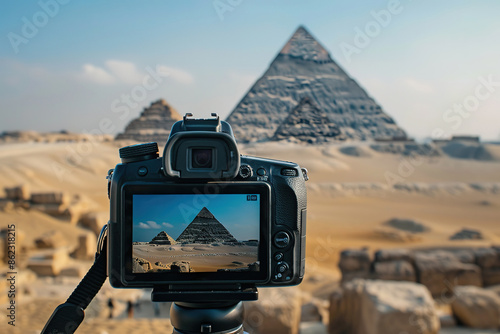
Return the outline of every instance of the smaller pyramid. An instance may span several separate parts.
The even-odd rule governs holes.
[[[175,245],[176,243],[176,241],[164,231],[162,231],[150,241],[149,244],[169,245]]]
[[[224,227],[206,207],[203,207],[198,214],[175,241],[178,243],[198,243],[205,244],[229,242],[237,242],[236,238]]]
[[[295,138],[298,141],[310,143],[320,143],[337,141],[341,140],[345,140],[345,136],[343,136],[339,127],[331,121],[323,111],[308,97],[304,97],[300,101],[298,105],[293,109],[274,133],[273,140],[279,140]]]
[[[164,100],[162,99],[151,103],[151,105],[143,110],[141,114],[138,118],[132,120],[126,127],[124,132],[117,135],[115,140],[128,139],[135,140],[141,142],[153,142],[164,143],[167,141],[172,125],[177,121],[182,119],[181,115]]]

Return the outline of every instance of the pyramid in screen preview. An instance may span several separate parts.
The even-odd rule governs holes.
[[[262,77],[258,79],[228,117],[227,121],[231,124],[237,140],[242,142],[261,141],[266,141],[274,137],[276,131],[303,98],[309,97],[318,108],[324,113],[331,123],[338,127],[342,135],[336,138],[340,140],[344,139],[363,140],[378,138],[390,139],[395,138],[406,138],[406,132],[398,126],[366,92],[363,88],[342,69],[330,56],[327,50],[303,27],[299,27],[278,54]]]
[[[176,240],[177,243],[197,243],[206,244],[228,242],[237,242],[233,235],[222,225],[206,207],[204,207],[180,235]]]
[[[176,241],[169,235],[164,231],[162,231],[150,241],[149,244],[168,245],[175,245],[176,243]]]

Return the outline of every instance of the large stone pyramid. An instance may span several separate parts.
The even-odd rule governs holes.
[[[341,132],[338,126],[332,122],[322,110],[308,97],[304,97],[280,125],[274,134],[272,140],[280,140],[294,138],[298,141],[310,143],[320,143],[344,140],[345,136]]]
[[[206,244],[228,242],[238,242],[231,234],[214,216],[205,206],[203,208],[194,219],[179,236],[176,240],[177,243],[197,243]]]
[[[335,63],[322,45],[316,41],[304,27],[299,27],[274,60],[264,74],[251,88],[234,109],[227,119],[232,126],[237,140],[242,142],[257,141],[265,141],[271,139],[278,128],[304,97],[309,97],[328,118],[330,122],[338,126],[343,136],[348,139],[363,140],[375,138],[399,138],[406,137],[404,130],[397,126],[392,118],[383,112],[382,108],[341,68]]]
[[[162,231],[150,241],[149,244],[169,245],[175,245],[176,243],[176,241],[164,231]]]
[[[115,139],[130,139],[142,142],[157,142],[161,145],[167,141],[172,125],[177,121],[183,118],[164,100],[162,99],[151,103],[152,104],[147,108],[145,108],[139,117],[131,121],[127,126],[124,132],[117,135]]]

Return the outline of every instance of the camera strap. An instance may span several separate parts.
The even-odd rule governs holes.
[[[96,258],[92,266],[67,300],[56,308],[40,334],[73,334],[84,319],[84,311],[99,291],[107,278],[106,269],[107,260],[106,247],[106,235],[100,242],[101,247],[96,254]]]

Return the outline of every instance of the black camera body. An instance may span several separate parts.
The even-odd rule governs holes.
[[[112,286],[119,288],[140,288],[183,287],[192,290],[202,289],[208,285],[213,288],[244,285],[259,286],[283,286],[300,284],[305,270],[306,204],[306,171],[294,163],[240,155],[230,125],[213,114],[211,119],[192,119],[188,113],[183,120],[174,124],[164,150],[163,157],[159,157],[157,143],[151,143],[128,146],[120,149],[121,162],[108,175],[108,193],[110,200],[110,220],[108,224],[108,275]]]

